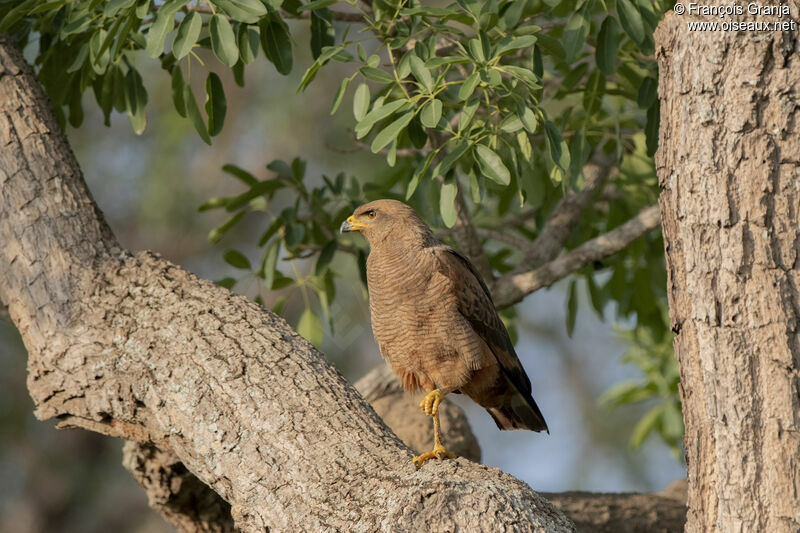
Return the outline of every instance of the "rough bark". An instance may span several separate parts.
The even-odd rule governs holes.
[[[375,531],[380,530],[514,530],[573,531],[572,523],[525,484],[499,471],[461,459],[429,464],[418,470],[409,462],[412,455],[353,388],[314,349],[277,316],[148,252],[131,254],[121,250],[88,193],[79,168],[29,66],[9,43],[0,40],[0,237],[0,298],[7,306],[28,350],[28,385],[39,418],[59,418],[62,426],[80,427],[156,447],[180,460],[195,475],[229,503],[236,526],[247,531],[274,529]]]
[[[174,453],[161,450],[150,444],[137,443],[128,441],[123,448],[123,465],[142,486],[146,493],[150,507],[156,510],[179,532],[216,533],[227,533],[236,531],[232,517],[230,505],[215,492],[191,473]]]
[[[689,32],[686,24],[691,18],[668,15],[656,31],[656,53],[660,69],[661,126],[656,165],[662,191],[660,199],[668,272],[668,288],[675,352],[680,364],[689,488],[687,531],[743,531],[796,532],[800,526],[800,345],[797,328],[800,317],[800,217],[798,106],[800,71],[796,32]],[[792,18],[798,19],[797,6],[792,4]]]
[[[685,480],[678,480],[661,492],[653,494],[624,493],[620,494],[598,494],[582,492],[544,493],[547,498],[573,521],[581,533],[678,533],[684,530],[686,518],[686,494],[687,488]]]

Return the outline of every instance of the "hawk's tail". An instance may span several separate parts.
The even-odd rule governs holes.
[[[504,405],[497,407],[487,408],[487,410],[494,420],[500,430],[525,429],[535,431],[546,431],[549,435],[549,430],[542,414],[535,401],[530,394],[524,395],[520,392],[514,389],[514,393]]]

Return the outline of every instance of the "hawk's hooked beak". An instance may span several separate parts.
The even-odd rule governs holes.
[[[359,231],[367,227],[363,224],[357,221],[354,216],[351,215],[341,224],[340,229],[340,233],[355,231]]]

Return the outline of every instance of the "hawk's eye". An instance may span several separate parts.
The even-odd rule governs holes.
[[[369,217],[367,218],[373,219],[375,218],[377,214],[375,210],[370,210],[365,214]]]

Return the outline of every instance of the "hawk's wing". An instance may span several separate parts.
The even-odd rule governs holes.
[[[488,288],[478,272],[469,260],[455,249],[441,244],[434,249],[443,274],[449,278],[457,295],[459,311],[492,351],[504,373],[517,389],[526,396],[531,395],[531,383],[520,362],[507,331],[496,311]]]

